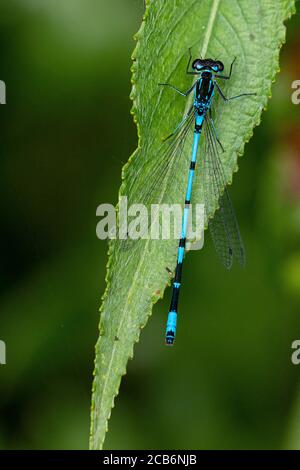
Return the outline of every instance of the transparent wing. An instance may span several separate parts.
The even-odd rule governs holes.
[[[205,135],[205,156],[203,170],[203,183],[206,210],[209,212],[210,206],[212,199],[218,200],[219,207],[213,218],[208,221],[210,232],[218,255],[226,268],[230,269],[234,256],[241,266],[245,266],[245,251],[234,210],[226,186],[223,168],[219,155],[219,144],[214,126],[211,118],[207,115],[205,121],[205,125],[204,129]],[[216,198],[211,198],[212,193]]]
[[[142,204],[147,207],[149,213],[150,205],[164,203],[168,202],[169,192],[166,188],[176,180],[176,175],[179,171],[178,164],[187,140],[188,135],[193,128],[194,120],[194,108],[192,106],[184,118],[176,128],[173,133],[166,138],[159,147],[157,153],[157,158],[141,166],[138,173],[131,175],[131,184],[128,190],[128,207],[133,204]],[[137,245],[137,240],[130,240],[130,233],[128,233],[128,239],[123,241],[122,245],[122,249],[131,249]],[[140,238],[142,238],[145,232],[149,233],[153,220],[151,219],[140,232]],[[184,193],[181,200],[184,204]],[[138,196],[132,196],[134,194]]]

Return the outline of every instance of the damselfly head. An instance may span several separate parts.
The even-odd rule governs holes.
[[[197,71],[201,71],[203,69],[209,69],[213,71],[214,72],[221,72],[224,70],[224,66],[222,62],[211,59],[195,59],[192,64],[192,68]]]

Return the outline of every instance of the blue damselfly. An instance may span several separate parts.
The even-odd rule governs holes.
[[[166,169],[176,154],[181,153],[189,129],[194,128],[194,133],[183,215],[181,236],[178,247],[177,262],[172,288],[172,298],[167,322],[165,338],[166,344],[172,345],[175,340],[177,323],[178,303],[181,284],[183,259],[185,251],[187,230],[193,182],[201,133],[204,128],[205,140],[205,153],[202,159],[202,173],[205,204],[209,204],[211,194],[213,193],[218,201],[218,208],[213,218],[208,221],[210,231],[217,253],[228,270],[231,266],[235,257],[241,266],[245,264],[245,251],[232,204],[226,186],[221,160],[219,156],[219,151],[224,151],[216,130],[212,116],[212,105],[215,89],[224,101],[228,101],[246,96],[255,95],[255,93],[244,93],[228,98],[224,94],[216,79],[230,80],[235,58],[231,64],[229,75],[222,75],[224,68],[222,61],[209,59],[199,59],[193,60],[190,71],[190,66],[192,58],[191,51],[189,51],[189,59],[186,70],[187,74],[197,76],[196,80],[190,89],[184,93],[170,83],[162,83],[158,85],[169,87],[184,97],[194,92],[194,101],[184,118],[171,135],[166,139],[169,143],[166,153]]]

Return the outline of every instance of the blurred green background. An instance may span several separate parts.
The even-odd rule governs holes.
[[[139,27],[144,8],[143,0],[2,0],[0,7],[0,78],[7,84],[7,105],[0,107],[1,138],[0,143],[1,229],[0,338],[7,343],[7,365],[0,367],[0,448],[5,449],[79,449],[88,447],[90,395],[95,345],[98,329],[100,300],[104,287],[107,244],[96,239],[96,207],[103,202],[116,203],[122,165],[137,145],[136,130],[130,115],[130,58],[134,43],[132,37]],[[247,250],[248,262],[245,271],[236,267],[226,273],[214,253],[209,238],[204,249],[187,257],[181,307],[184,316],[176,348],[166,349],[162,341],[170,292],[155,308],[123,380],[110,423],[105,447],[109,449],[168,448],[183,449],[300,448],[300,367],[291,364],[291,343],[300,337],[300,160],[299,109],[291,101],[291,82],[300,78],[300,19],[298,13],[288,24],[287,42],[281,53],[281,71],[273,88],[273,97],[243,157],[231,191]]]

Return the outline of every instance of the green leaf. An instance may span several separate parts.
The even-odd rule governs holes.
[[[136,37],[138,42],[133,55],[133,84],[132,93],[134,118],[138,126],[139,146],[123,169],[123,181],[119,196],[128,195],[129,203],[143,201],[151,188],[151,176],[161,158],[160,141],[169,134],[182,119],[192,101],[157,85],[161,82],[169,82],[186,91],[194,79],[184,73],[188,57],[188,48],[192,47],[193,56],[217,58],[223,61],[227,72],[233,59],[237,57],[231,80],[222,82],[223,91],[228,96],[246,92],[256,92],[257,96],[225,103],[216,96],[215,105],[215,120],[220,139],[226,150],[221,156],[227,183],[231,183],[233,172],[237,171],[237,157],[243,153],[244,145],[252,135],[254,126],[259,124],[261,113],[266,106],[271,93],[271,85],[279,68],[279,50],[285,38],[284,22],[294,11],[294,0],[154,0],[148,1],[144,21]],[[122,242],[116,241],[110,244],[106,291],[101,309],[100,336],[96,346],[95,375],[93,387],[91,436],[90,443],[91,450],[102,448],[112,407],[120,385],[121,377],[125,374],[128,359],[133,357],[133,348],[151,313],[153,303],[163,296],[163,292],[170,281],[166,267],[174,269],[176,262],[176,243],[172,241],[154,241],[146,240],[137,242],[134,249],[122,249]],[[189,149],[185,148],[176,166],[176,173],[165,172],[155,188],[155,202],[182,202],[188,169]],[[195,183],[194,200],[202,202],[201,175]],[[212,194],[208,214],[212,216],[217,206],[217,197]],[[163,340],[163,330],[162,337],[153,341]],[[146,198],[147,203],[153,202]]]

